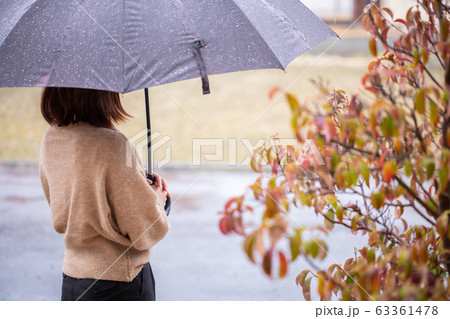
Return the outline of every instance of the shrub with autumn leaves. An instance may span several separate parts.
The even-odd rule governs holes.
[[[357,95],[351,95],[339,90],[331,90],[319,84],[319,95],[311,102],[303,104],[291,93],[285,94],[292,113],[291,125],[300,146],[293,147],[270,143],[256,150],[251,165],[260,175],[245,195],[230,199],[221,212],[219,227],[224,234],[236,233],[245,237],[243,247],[251,262],[260,265],[269,277],[284,277],[292,261],[303,257],[312,269],[291,269],[299,272],[296,281],[308,301],[311,297],[311,281],[315,280],[321,300],[448,300],[450,295],[450,229],[449,225],[450,203],[450,106],[449,102],[450,76],[449,5],[447,1],[422,0],[409,10],[404,19],[395,19],[389,8],[368,7],[361,24],[371,35],[369,46],[374,58],[362,80],[364,90]],[[332,231],[339,227],[347,228],[352,234],[362,236],[365,244],[342,264],[335,264],[325,267],[320,262],[328,255],[326,240],[332,240]],[[306,209],[323,218],[323,225],[305,226],[295,220],[290,213]],[[305,143],[313,144],[315,151],[304,152]],[[270,95],[277,94],[281,89],[274,89]]]

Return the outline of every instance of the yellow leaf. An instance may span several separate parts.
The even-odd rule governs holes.
[[[251,262],[255,263],[255,261],[253,255],[253,249],[255,241],[256,235],[257,234],[253,233],[246,237],[245,241],[244,242],[244,250],[251,261]]]
[[[441,32],[442,38],[444,42],[447,41],[448,37],[448,24],[447,19],[448,18],[444,17],[441,22]]]
[[[397,137],[397,138],[394,139],[394,146],[395,150],[397,153],[401,153],[402,151],[402,143],[401,139]]]
[[[377,47],[376,40],[374,38],[370,38],[369,42],[369,46],[370,52],[372,55],[372,56],[377,57]]]
[[[441,237],[445,237],[447,234],[447,232],[449,217],[450,210],[448,210],[441,214],[441,216],[437,219],[436,224],[436,229],[439,234]]]
[[[300,248],[302,240],[301,236],[301,232],[300,230],[296,230],[294,234],[290,238],[291,259],[293,261],[296,259],[300,251]]]
[[[382,174],[383,178],[386,183],[390,183],[392,179],[395,175],[396,174],[397,166],[395,161],[389,161],[385,163],[382,170]]]
[[[290,93],[286,93],[286,97],[288,101],[289,105],[291,109],[291,111],[298,110],[300,105],[298,101],[294,95]]]

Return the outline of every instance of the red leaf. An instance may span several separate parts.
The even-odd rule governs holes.
[[[297,285],[299,285],[303,287],[305,279],[306,279],[306,277],[310,271],[311,270],[305,269],[307,270],[303,270],[298,276],[297,274],[296,281]]]
[[[389,27],[386,27],[383,31],[381,35],[381,39],[384,41],[381,41],[382,44],[385,49],[385,50],[389,51],[390,49],[386,43],[387,43],[388,34],[389,30]]]
[[[403,19],[397,19],[393,22],[404,24],[402,25],[405,25],[407,28],[408,26],[407,22]]]
[[[394,16],[393,17],[393,12],[388,8],[382,8],[382,10],[386,12],[390,17],[392,20]]]
[[[272,262],[272,250],[268,250],[265,254],[263,260],[263,269],[266,274],[270,277],[273,277],[271,276]]]
[[[244,227],[243,225],[242,216],[240,215],[238,216],[233,216],[235,217],[231,220],[232,224],[232,228],[237,234],[241,235],[245,235]]]
[[[233,197],[235,198],[232,198],[229,200],[228,201],[225,205],[225,211],[227,211],[231,205],[233,203],[237,201],[237,197]]]
[[[311,279],[314,277],[309,277],[311,278],[306,279],[304,284],[303,287],[303,293],[305,300],[310,301],[311,301],[311,291],[310,293]]]
[[[226,217],[222,217],[219,222],[219,228],[222,233],[226,235],[229,234],[228,222]]]
[[[284,278],[287,272],[287,261],[285,255],[281,252],[279,252],[280,268],[279,272],[279,276],[280,278]]]
[[[277,175],[278,173],[279,166],[276,162],[274,165],[273,163],[272,169],[272,173],[273,175]]]
[[[272,100],[274,95],[276,94],[274,93],[281,92],[282,92],[282,89],[279,87],[273,87],[269,92],[269,99]]]

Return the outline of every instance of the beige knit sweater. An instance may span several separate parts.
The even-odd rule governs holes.
[[[135,149],[123,134],[115,129],[99,128],[82,122],[64,127],[49,127],[46,131],[41,144],[40,164],[40,174],[44,193],[50,206],[53,226],[58,233],[64,233],[65,251],[63,271],[66,275],[77,278],[89,278],[122,281],[132,281],[142,268],[149,260],[152,247],[165,237],[169,229],[167,217],[159,202],[156,194],[147,183],[141,161]]]

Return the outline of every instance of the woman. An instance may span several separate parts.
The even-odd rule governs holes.
[[[152,247],[165,237],[170,227],[164,209],[167,192],[166,180],[156,175],[155,184],[148,180],[137,152],[122,133],[117,130],[113,124],[124,120],[129,116],[122,107],[118,93],[88,89],[66,88],[45,88],[42,95],[41,112],[50,127],[46,130],[41,144],[40,173],[43,190],[50,206],[53,226],[58,233],[64,233],[65,252],[63,268],[62,300],[155,300],[155,286],[149,259]]]

